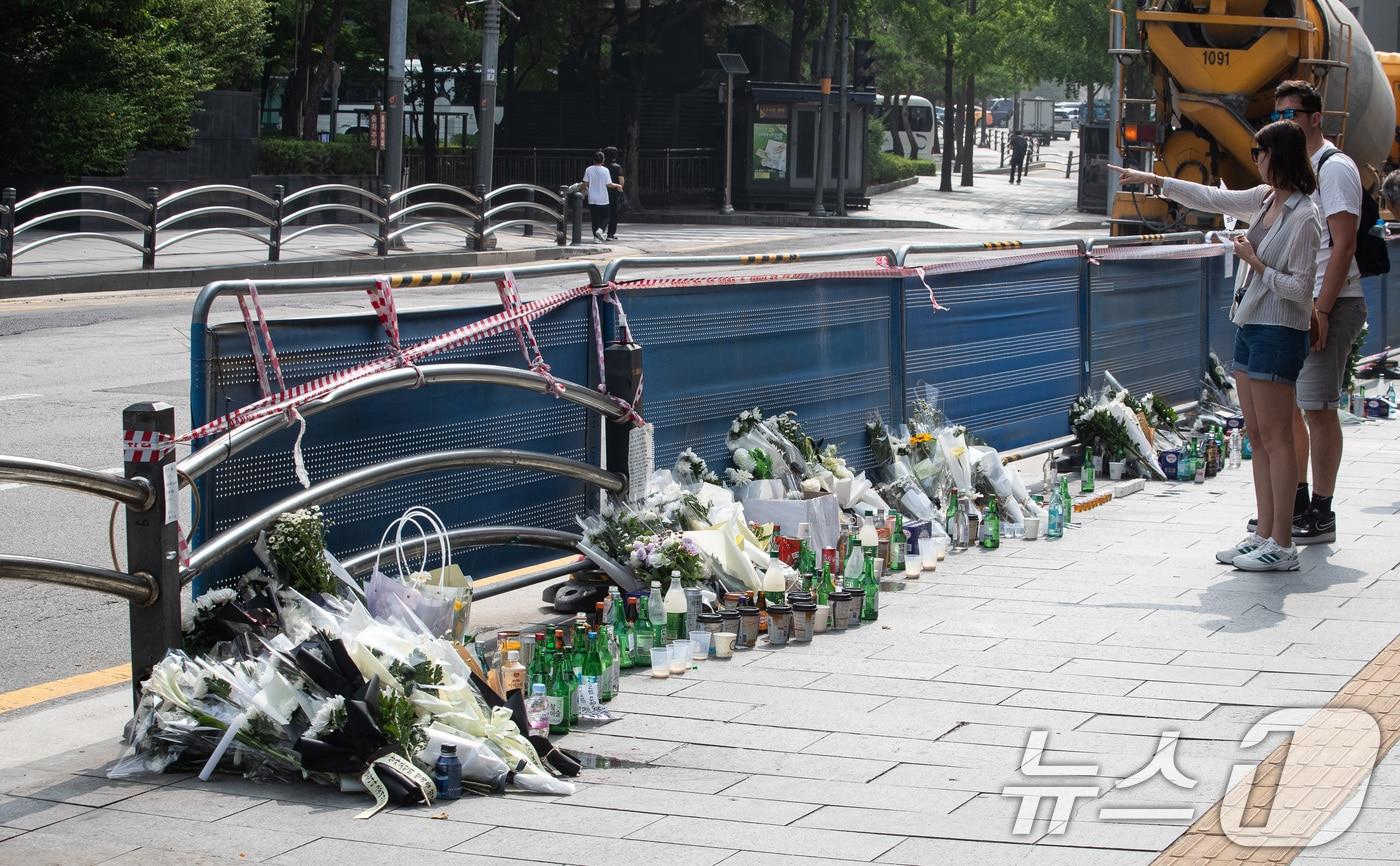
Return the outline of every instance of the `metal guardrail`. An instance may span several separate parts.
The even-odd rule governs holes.
[[[185,189],[160,197],[158,187],[147,188],[144,200],[117,189],[88,185],[72,186],[43,191],[19,201],[13,187],[0,191],[0,277],[12,277],[17,258],[52,244],[79,239],[120,244],[141,254],[143,270],[155,269],[157,253],[199,237],[217,234],[242,236],[268,247],[268,262],[279,262],[283,249],[307,235],[335,231],[357,233],[375,244],[376,256],[387,257],[393,244],[410,234],[430,227],[460,233],[477,251],[488,248],[490,237],[507,228],[542,229],[558,246],[566,244],[566,202],[564,193],[528,184],[510,184],[488,192],[480,186],[473,190],[442,183],[423,183],[392,194],[385,185],[377,193],[344,183],[319,184],[287,195],[279,184],[271,198],[251,188],[227,184],[210,184]],[[95,219],[140,232],[140,241],[110,231],[72,231],[48,236],[20,245],[20,236],[48,224],[71,219]],[[97,196],[129,207],[140,219],[110,208],[73,207],[21,220],[22,211],[65,196]],[[230,217],[261,227],[256,230],[234,225],[208,226],[170,235],[165,234],[179,225],[217,217]],[[174,211],[175,206],[206,196],[242,197],[246,205],[212,204]],[[306,224],[308,218],[333,214],[337,221]]]

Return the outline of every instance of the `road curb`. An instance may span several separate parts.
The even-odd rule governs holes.
[[[622,221],[624,225],[684,225],[813,228],[915,229],[952,229],[956,227],[927,220],[893,219],[858,217],[812,217],[805,214],[777,212],[749,212],[726,215],[715,213],[692,212],[678,213],[651,212]]]
[[[63,294],[134,291],[199,287],[218,280],[327,277],[403,271],[448,269],[458,270],[481,266],[522,264],[591,255],[604,251],[600,246],[549,246],[522,250],[514,250],[406,253],[383,258],[373,256],[306,259],[277,262],[246,263],[197,267],[10,278],[0,279],[0,300]]]

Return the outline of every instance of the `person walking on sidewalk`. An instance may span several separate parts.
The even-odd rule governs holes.
[[[614,146],[609,146],[604,149],[605,161],[605,166],[610,174],[609,201],[610,212],[606,236],[606,240],[616,240],[618,223],[625,196],[623,191],[625,187],[625,179],[624,170],[619,159],[619,150]]]
[[[1311,196],[1325,227],[1318,254],[1313,296],[1311,348],[1297,383],[1297,408],[1294,413],[1294,439],[1298,478],[1293,515],[1293,542],[1304,545],[1332,542],[1337,537],[1333,498],[1343,450],[1343,434],[1338,413],[1347,364],[1353,343],[1366,323],[1368,313],[1355,256],[1363,193],[1360,173],[1354,161],[1323,137],[1323,109],[1320,93],[1306,81],[1285,81],[1276,88],[1273,120],[1293,119],[1306,134],[1308,152],[1319,183]],[[1308,491],[1309,456],[1312,470],[1312,497]]]
[[[1197,210],[1231,215],[1250,224],[1248,234],[1233,238],[1234,253],[1240,260],[1230,318],[1238,327],[1234,347],[1234,372],[1245,423],[1255,444],[1253,474],[1258,519],[1257,530],[1233,547],[1217,552],[1217,561],[1250,571],[1293,571],[1299,568],[1298,552],[1291,539],[1291,508],[1297,481],[1292,418],[1296,399],[1295,384],[1307,356],[1312,292],[1322,225],[1310,197],[1317,185],[1303,130],[1291,120],[1277,120],[1258,131],[1252,153],[1264,183],[1247,190],[1231,191],[1110,165],[1128,183],[1160,184],[1165,197]]]
[[[1029,146],[1029,138],[1022,133],[1018,132],[1012,134],[1008,143],[1011,153],[1011,171],[1009,183],[1014,184],[1020,184],[1025,172],[1025,163]]]
[[[609,223],[611,209],[609,202],[610,191],[615,186],[612,182],[610,173],[604,164],[605,156],[602,150],[594,153],[593,163],[585,171],[583,181],[585,187],[593,234],[596,240],[601,243],[605,240],[604,231]]]

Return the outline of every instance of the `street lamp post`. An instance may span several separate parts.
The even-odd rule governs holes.
[[[732,203],[733,113],[733,98],[734,76],[748,74],[749,71],[742,55],[723,53],[716,55],[726,76],[726,113],[723,202],[720,210],[721,214],[732,214],[734,210]]]

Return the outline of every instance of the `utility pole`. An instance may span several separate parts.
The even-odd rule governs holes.
[[[837,183],[837,193],[836,210],[838,216],[847,216],[846,200],[847,177],[849,166],[848,150],[850,146],[847,138],[849,129],[848,114],[848,95],[849,75],[847,62],[849,38],[849,13],[843,13],[841,19],[841,35],[839,53],[840,80],[837,113],[837,143],[836,147]]]
[[[480,101],[477,178],[478,190],[483,187],[488,194],[493,188],[494,143],[497,72],[501,9],[499,0],[486,0],[482,52],[482,64],[480,84]]]
[[[822,69],[820,73],[821,94],[817,131],[814,201],[809,215],[820,217],[827,215],[824,205],[825,184],[830,175],[828,170],[829,150],[828,143],[831,127],[831,74],[834,62],[833,52],[835,36],[834,29],[837,10],[837,0],[830,0],[824,35]]]
[[[407,0],[391,0],[390,8],[386,103],[384,181],[392,193],[400,191],[403,181],[404,87],[407,31]]]
[[[1122,109],[1121,96],[1123,85],[1123,55],[1119,52],[1126,47],[1126,35],[1119,23],[1123,21],[1121,0],[1115,0],[1112,8],[1120,14],[1111,14],[1109,20],[1109,45],[1113,69],[1113,78],[1110,94],[1108,142],[1108,165],[1124,166],[1124,159],[1119,147],[1120,122]],[[1119,188],[1118,174],[1107,170],[1107,195],[1106,212],[1109,218],[1113,219],[1115,199]],[[1091,100],[1089,107],[1090,115],[1092,119],[1093,105]]]

